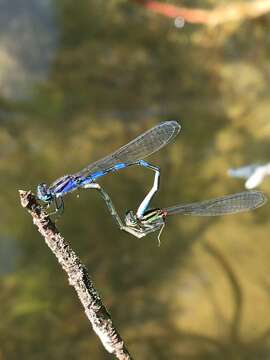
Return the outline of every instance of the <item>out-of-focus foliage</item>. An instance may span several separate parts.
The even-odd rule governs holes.
[[[240,24],[230,24],[211,30],[201,26],[187,25],[181,29],[175,28],[173,21],[146,12],[128,0],[92,1],[48,0],[44,11],[41,0],[27,6],[24,13],[7,3],[0,17],[7,20],[16,9],[12,30],[15,52],[0,44],[0,63],[5,65],[2,69],[12,70],[12,85],[7,74],[1,77],[0,118],[1,223],[0,244],[0,296],[1,310],[0,333],[0,359],[110,359],[91,330],[79,302],[58,265],[19,204],[17,192],[18,188],[33,189],[39,181],[51,182],[66,173],[76,171],[88,163],[102,157],[160,121],[171,119],[179,120],[183,129],[175,142],[151,158],[151,162],[160,165],[162,170],[161,187],[153,205],[164,206],[204,199],[243,190],[243,183],[227,177],[227,169],[248,163],[269,161],[270,121],[270,101],[269,92],[270,56],[269,16]],[[112,316],[135,359],[185,359],[189,360],[266,359],[270,356],[269,322],[269,206],[251,213],[214,219],[179,217],[171,220],[163,232],[161,247],[157,247],[156,235],[152,235],[140,241],[118,230],[98,195],[92,191],[81,191],[79,199],[74,195],[67,196],[65,213],[58,222],[58,226],[85,263]],[[151,185],[152,174],[142,169],[130,168],[101,180],[123,215],[127,208],[135,208]],[[180,2],[186,6],[209,7],[218,5],[220,0]],[[50,60],[45,79],[40,77],[42,55]],[[37,37],[44,46],[31,46],[27,34]],[[10,39],[10,27],[1,30],[1,40]],[[27,89],[27,97],[18,96],[16,78],[21,89]],[[52,11],[53,24],[41,16]],[[262,189],[270,195],[270,184],[265,182]],[[19,13],[26,14],[27,21],[21,21]],[[17,55],[24,49],[24,61]],[[12,67],[17,62],[24,65]]]

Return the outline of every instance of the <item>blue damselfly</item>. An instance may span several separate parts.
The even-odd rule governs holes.
[[[97,189],[105,201],[111,211],[113,206],[109,196],[104,190],[96,181],[101,177],[133,165],[141,166],[149,169],[155,172],[155,182],[152,188],[141,204],[138,210],[139,214],[143,214],[148,205],[148,201],[158,189],[160,172],[159,167],[150,164],[142,159],[157,151],[167,144],[177,135],[181,128],[178,122],[174,121],[167,121],[159,124],[142,134],[124,146],[107,156],[89,165],[77,173],[70,175],[66,175],[56,180],[49,186],[43,182],[37,186],[37,197],[42,201],[49,205],[54,202],[56,210],[63,209],[64,204],[63,197],[67,194],[80,188],[89,189]]]

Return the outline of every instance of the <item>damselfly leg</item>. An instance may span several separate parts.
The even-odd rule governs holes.
[[[55,220],[59,218],[64,212],[64,202],[62,198],[63,197],[55,197],[53,201],[54,206],[54,210],[48,214],[50,216],[58,214],[57,215],[55,219]]]

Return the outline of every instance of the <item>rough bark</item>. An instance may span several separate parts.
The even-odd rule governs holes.
[[[132,359],[119,333],[113,324],[111,317],[106,308],[103,304],[100,296],[96,290],[86,268],[81,262],[79,258],[61,235],[55,225],[50,218],[38,203],[35,197],[31,192],[19,191],[22,206],[27,209],[33,219],[33,223],[37,226],[38,230],[44,238],[46,243],[56,257],[63,270],[65,271],[68,277],[69,284],[74,287],[83,306],[87,317],[90,321],[93,329],[101,341],[106,350],[110,353],[114,354],[117,359],[126,360]]]

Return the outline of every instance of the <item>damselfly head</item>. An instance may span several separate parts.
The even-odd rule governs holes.
[[[132,210],[128,210],[126,213],[125,218],[125,222],[127,226],[129,226],[133,227],[137,226],[138,222],[138,220],[136,216]]]
[[[53,197],[50,191],[45,183],[42,183],[37,186],[37,195],[38,199],[44,202],[48,203],[52,201]]]

